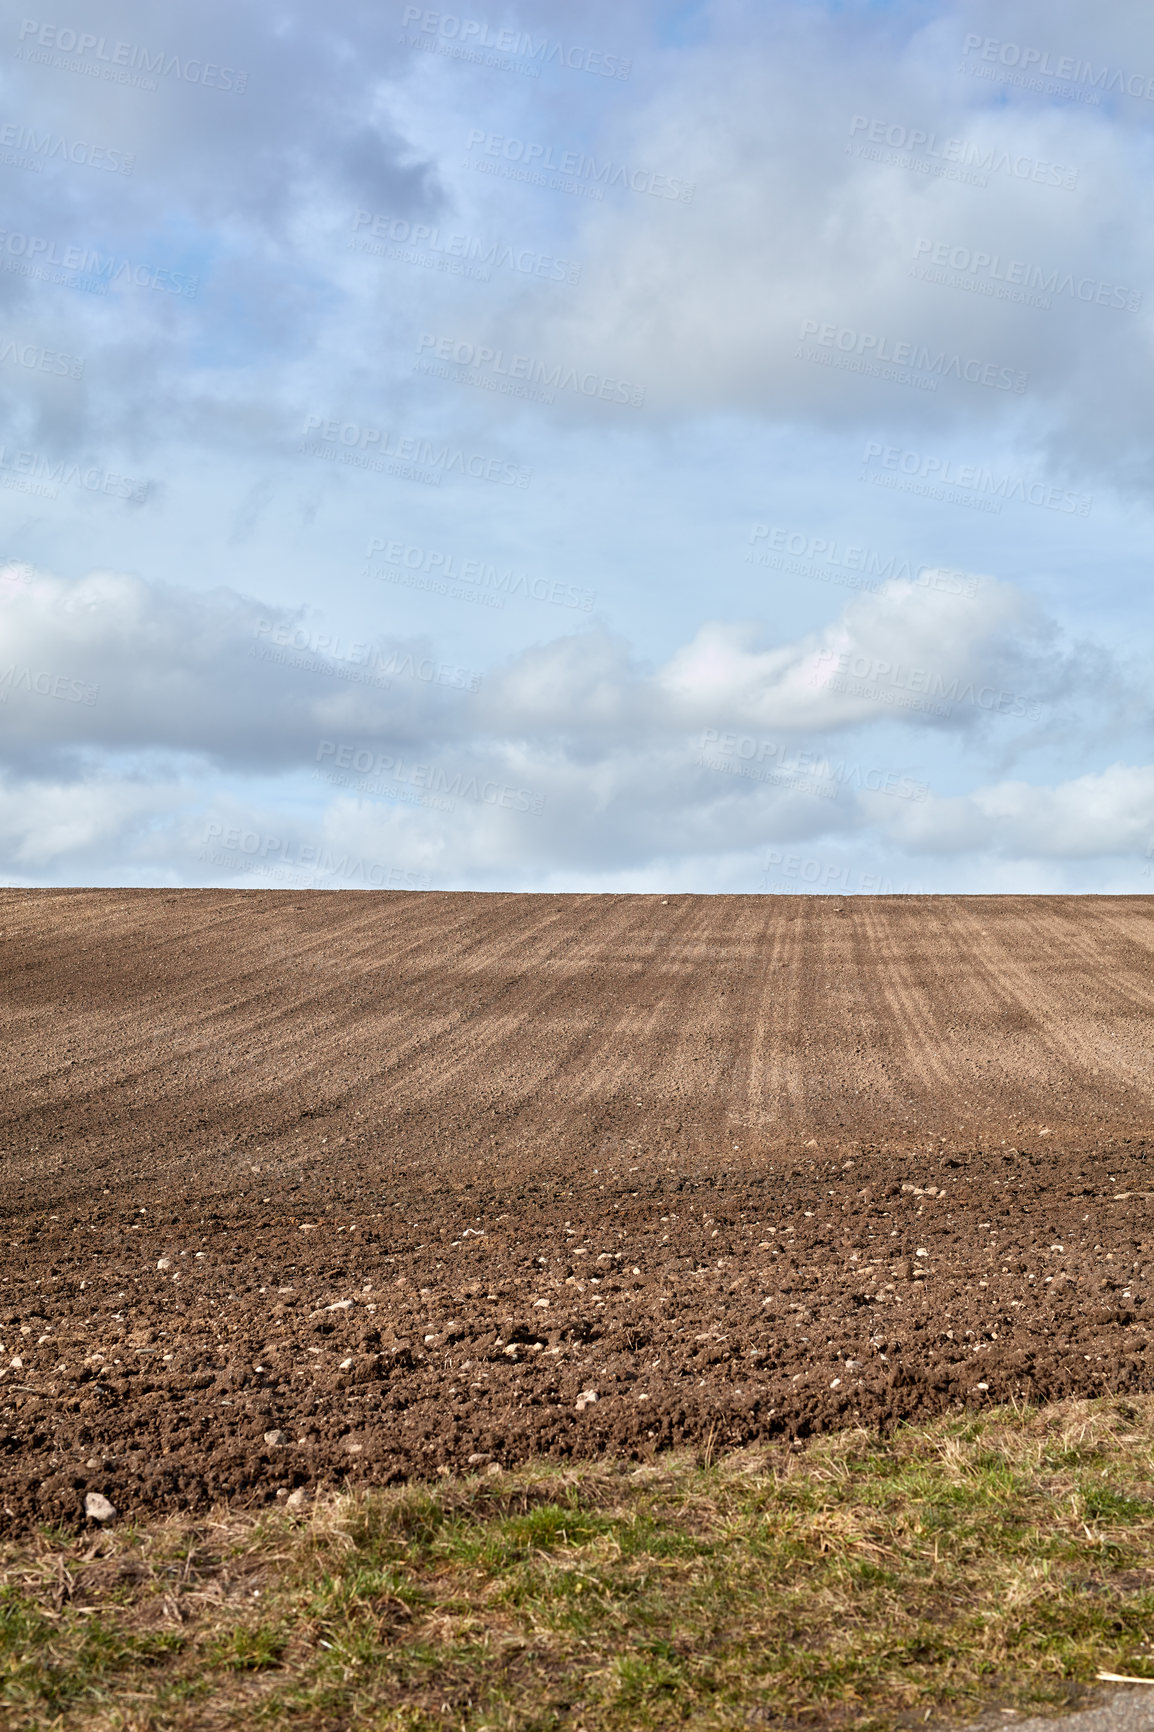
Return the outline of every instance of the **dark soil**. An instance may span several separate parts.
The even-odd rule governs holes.
[[[464,1471],[526,1458],[710,1447],[1004,1401],[1154,1389],[1148,1322],[1153,1313],[1154,900],[1146,898],[714,898],[0,891],[5,1073],[0,1098],[0,1509],[8,1526],[81,1519],[85,1491],[103,1491],[122,1513],[270,1499],[296,1488]]]

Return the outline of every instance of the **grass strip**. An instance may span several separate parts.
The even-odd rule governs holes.
[[[7,1727],[126,1732],[291,1725],[298,1732],[349,1726],[403,1732],[450,1727],[515,1732],[800,1724],[874,1731],[1005,1708],[1060,1707],[1076,1699],[1098,1670],[1154,1677],[1154,1398],[1137,1397],[959,1417],[901,1429],[886,1439],[861,1431],[742,1451],[711,1463],[684,1454],[637,1463],[537,1464],[463,1480],[324,1496],[299,1516],[279,1506],[134,1522],[78,1536],[50,1530],[0,1548],[0,1723]]]

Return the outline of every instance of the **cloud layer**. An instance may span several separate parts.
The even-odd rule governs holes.
[[[254,9],[102,0],[83,29],[30,17],[0,27],[5,215],[0,233],[0,870],[16,881],[369,883],[749,889],[797,885],[1147,889],[1153,828],[1146,662],[1154,320],[1154,231],[1145,213],[1154,149],[1154,19],[1133,0],[1091,13],[1069,1],[938,7],[711,0],[689,9],[537,0],[461,15],[415,6]]]

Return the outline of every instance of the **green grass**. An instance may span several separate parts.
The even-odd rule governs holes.
[[[222,1511],[76,1537],[49,1531],[0,1551],[0,1724],[16,1728],[235,1728],[514,1729],[742,1728],[789,1719],[812,1726],[877,1729],[971,1715],[989,1706],[1065,1706],[1101,1670],[1154,1675],[1154,1397],[947,1420],[880,1438],[856,1430],[793,1448],[751,1449],[707,1465],[686,1456],[635,1464],[540,1465],[478,1479],[326,1498],[307,1513]]]

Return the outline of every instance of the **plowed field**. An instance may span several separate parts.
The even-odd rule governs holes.
[[[698,1440],[711,1446],[1007,1399],[1154,1388],[1154,1173],[1154,898],[972,897],[834,898],[0,890],[3,1074],[0,1090],[0,1505],[7,1523],[76,1518],[90,1489],[124,1510],[267,1498],[346,1479],[379,1481],[543,1454],[635,1453]]]

